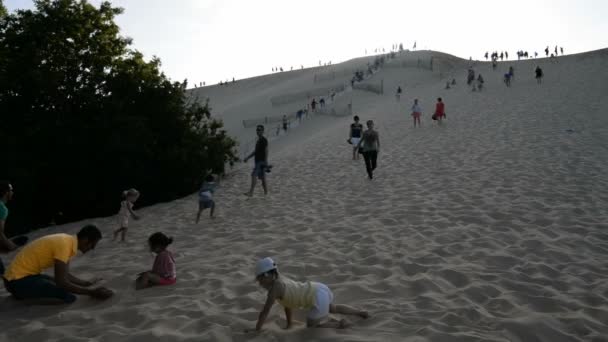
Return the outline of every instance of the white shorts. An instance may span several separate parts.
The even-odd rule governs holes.
[[[355,147],[356,147],[360,141],[361,138],[353,137],[351,137],[351,142],[354,148]]]
[[[330,304],[332,304],[334,299],[334,295],[328,287],[322,283],[312,282],[312,284],[315,288],[315,296],[314,305],[307,314],[307,319],[312,320],[318,320],[327,317],[329,314],[329,310]]]

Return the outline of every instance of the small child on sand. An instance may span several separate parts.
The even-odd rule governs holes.
[[[199,223],[201,213],[205,209],[210,208],[210,218],[213,219],[215,204],[213,197],[217,184],[213,175],[211,173],[205,177],[205,181],[203,183],[199,192],[199,207],[195,223]]]
[[[136,281],[136,290],[138,290],[157,285],[171,285],[176,283],[176,270],[174,257],[171,252],[166,249],[173,241],[173,239],[159,232],[153,234],[149,237],[148,242],[151,251],[157,254],[153,266],[152,270],[140,273]]]
[[[136,189],[132,188],[131,189],[124,191],[122,195],[123,199],[120,210],[118,214],[119,224],[119,228],[114,231],[113,241],[115,241],[119,233],[121,233],[121,241],[125,241],[125,236],[128,229],[129,217],[133,217],[135,220],[139,220],[141,218],[135,214],[132,208],[134,204],[137,200],[139,198],[140,194]]]
[[[306,282],[297,282],[279,275],[276,263],[268,257],[257,261],[255,272],[257,281],[264,289],[268,290],[267,298],[263,309],[259,315],[255,330],[260,331],[275,301],[277,301],[284,307],[287,324],[286,328],[289,329],[292,325],[292,309],[304,308],[308,310],[307,317],[307,327],[332,328],[346,328],[349,324],[345,319],[337,320],[329,318],[329,313],[351,315],[358,316],[365,319],[369,317],[368,312],[347,306],[333,303],[334,296],[330,289],[325,285],[321,283],[308,281]]]

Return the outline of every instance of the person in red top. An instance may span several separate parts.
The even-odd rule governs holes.
[[[436,107],[434,115],[434,118],[439,122],[444,118],[446,117],[445,110],[445,106],[443,102],[442,103],[442,98],[438,98],[437,100]]]

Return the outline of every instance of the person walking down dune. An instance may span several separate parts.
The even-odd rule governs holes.
[[[542,82],[543,74],[543,70],[539,67],[541,66],[537,66],[535,70],[535,77],[536,79],[538,84],[541,84]]]
[[[380,143],[379,136],[378,132],[374,130],[374,124],[372,120],[368,120],[366,123],[368,128],[364,133],[363,131],[362,137],[357,146],[357,149],[362,149],[363,154],[367,173],[370,180],[373,179],[373,172],[377,166],[377,158],[379,151],[380,147]]]
[[[264,126],[259,124],[256,128],[256,133],[258,138],[256,142],[255,150],[243,160],[246,162],[252,157],[254,157],[255,164],[253,170],[251,174],[251,184],[250,191],[243,194],[249,197],[253,196],[253,192],[255,188],[256,184],[256,180],[259,179],[262,181],[262,185],[265,195],[267,194],[266,171],[269,167],[268,162],[268,142],[264,135]]]
[[[438,121],[439,125],[441,123],[442,119],[446,117],[445,110],[445,105],[442,101],[442,98],[438,98],[437,100],[435,112],[433,115],[433,119]]]
[[[421,125],[420,118],[422,114],[422,112],[421,108],[418,103],[418,99],[416,99],[415,98],[414,103],[411,108],[412,114],[411,114],[414,120],[414,127],[416,127],[417,122],[419,127]]]
[[[479,74],[477,78],[477,87],[479,91],[481,91],[483,87],[484,82],[485,82],[481,74]]]
[[[357,153],[357,147],[359,144],[363,131],[363,125],[359,122],[359,118],[358,116],[354,116],[354,121],[355,122],[350,125],[348,142],[353,145],[353,160],[358,160],[359,158],[359,153]]]
[[[401,95],[402,91],[402,89],[399,85],[396,92],[396,99],[398,103],[400,100]]]
[[[316,106],[317,104],[316,99],[313,98],[312,102],[311,103],[311,108],[312,112],[316,112]]]
[[[285,133],[287,131],[289,127],[289,121],[287,117],[287,115],[283,115],[282,122],[282,127]]]
[[[347,328],[350,324],[344,319],[338,320],[330,318],[329,314],[339,314],[355,316],[365,319],[369,318],[369,312],[341,304],[334,304],[334,294],[325,284],[311,281],[300,282],[289,279],[279,273],[276,263],[271,258],[267,257],[258,261],[255,268],[255,278],[259,285],[267,291],[265,303],[263,308],[258,317],[255,331],[261,331],[273,305],[277,302],[284,308],[286,323],[286,329],[292,328],[292,309],[307,309],[306,324],[308,328]],[[245,329],[246,334],[255,330]]]

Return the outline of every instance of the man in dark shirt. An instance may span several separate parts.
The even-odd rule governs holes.
[[[258,177],[262,182],[263,189],[265,196],[267,193],[267,187],[265,175],[267,170],[269,166],[267,161],[268,157],[268,143],[267,139],[263,136],[264,130],[264,125],[257,125],[256,131],[258,138],[254,151],[243,160],[246,162],[252,157],[254,157],[255,165],[251,175],[251,187],[249,192],[243,193],[247,196],[252,196]]]

